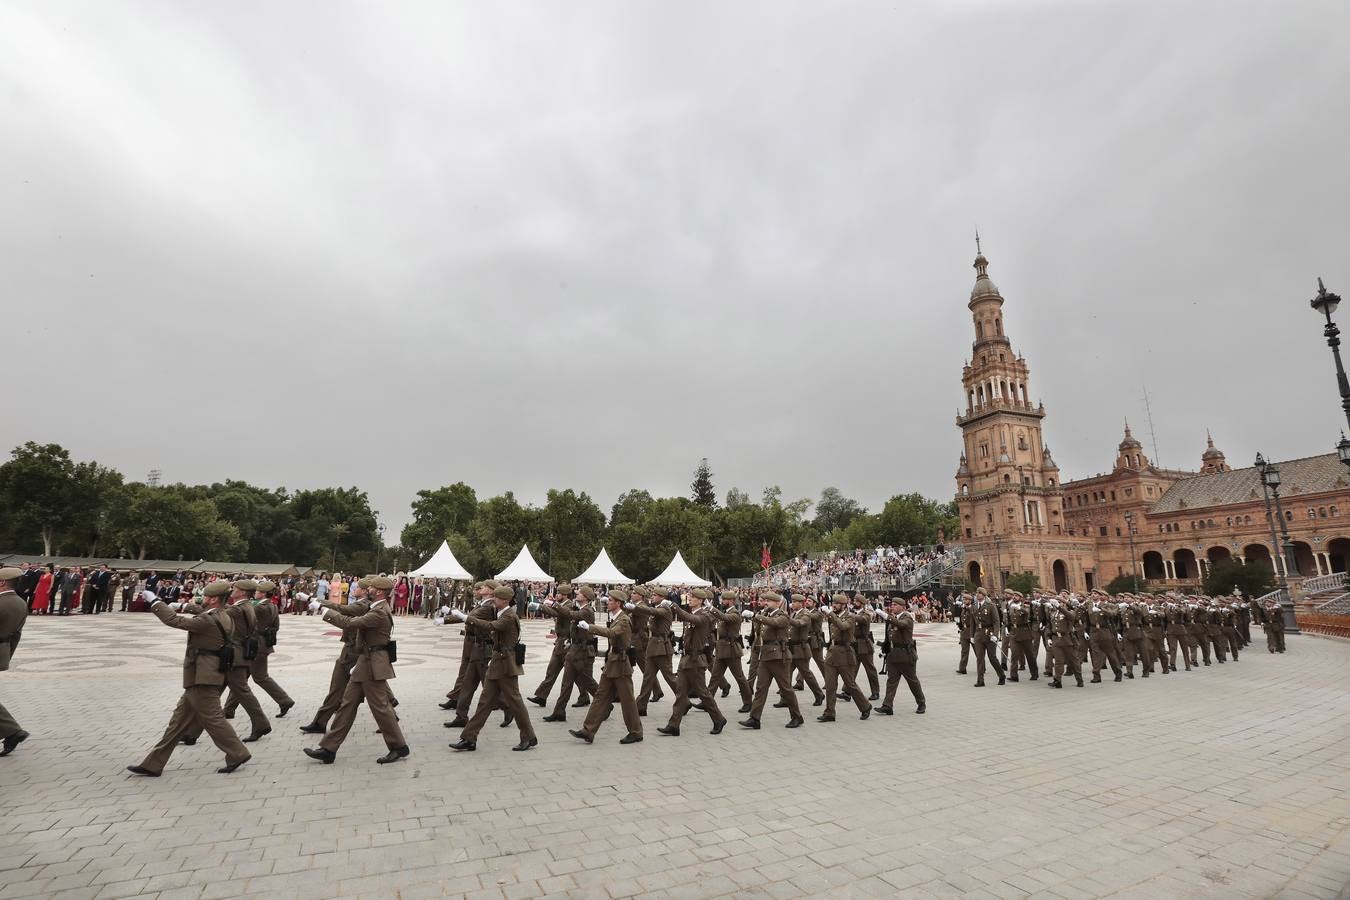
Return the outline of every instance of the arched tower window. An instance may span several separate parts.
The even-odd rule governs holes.
[[[984,334],[983,323],[979,321],[976,322],[977,336],[977,340],[983,340]]]
[[[1002,335],[1001,326],[1001,320],[999,317],[995,317],[996,333],[1001,336]]]

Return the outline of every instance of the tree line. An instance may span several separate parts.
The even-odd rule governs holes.
[[[427,559],[444,539],[468,570],[483,577],[504,569],[525,543],[543,567],[561,580],[576,577],[604,546],[619,569],[640,581],[655,577],[678,549],[693,568],[716,582],[758,571],[766,547],[774,562],[808,552],[934,543],[941,531],[953,535],[957,524],[954,504],[937,502],[915,493],[894,496],[875,514],[830,486],[814,502],[805,498],[785,501],[778,486],[765,487],[757,501],[738,488],[729,489],[719,504],[707,459],[697,467],[689,497],[654,497],[642,488],[624,492],[607,513],[585,491],[549,489],[543,505],[523,504],[510,492],[482,499],[464,482],[416,492],[411,519],[394,546],[386,546],[367,494],[355,487],[290,491],[260,487],[234,480],[208,485],[153,485],[125,480],[121,473],[93,462],[75,462],[60,445],[25,443],[0,468],[0,548],[10,552],[163,559],[287,562],[350,571],[412,567]]]

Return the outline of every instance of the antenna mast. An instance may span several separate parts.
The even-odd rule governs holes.
[[[1146,384],[1143,389],[1144,393],[1143,397],[1146,409],[1146,413],[1153,449],[1153,458],[1155,463],[1159,468],[1163,468],[1158,450],[1156,435]]]

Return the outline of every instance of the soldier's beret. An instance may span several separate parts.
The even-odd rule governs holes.
[[[895,597],[893,598],[888,598],[886,602],[886,606],[901,606],[904,602],[902,598]]]
[[[258,583],[251,579],[242,579],[233,582],[232,588],[243,591],[254,591],[258,590]]]
[[[490,589],[494,589],[498,586],[498,582],[494,579],[489,579],[482,582],[482,586]]]
[[[271,580],[265,579],[257,582],[257,590],[267,592],[274,591],[277,585]]]
[[[569,597],[573,595],[574,589],[570,583],[564,583],[557,586],[556,591],[557,596]]]
[[[596,597],[596,592],[592,587],[583,585],[578,589],[581,596],[588,600],[594,600]]]
[[[726,591],[721,594],[721,600],[725,602],[735,602],[737,598],[737,594],[732,591]]]
[[[514,597],[514,591],[508,586],[502,585],[494,588],[492,594],[495,599],[509,600]]]
[[[630,599],[627,591],[616,589],[609,592],[609,597],[610,599],[621,604],[626,603]]]
[[[217,580],[206,585],[203,590],[204,597],[218,597],[228,595],[231,591],[233,587],[231,583],[223,580]]]
[[[760,599],[763,601],[782,602],[782,596],[772,591],[768,591],[760,594]]]
[[[793,593],[790,597],[791,602],[796,603],[804,603],[806,599],[804,595]]]
[[[369,581],[369,577],[361,577],[354,583],[359,587],[363,589],[368,589],[370,586]]]
[[[0,581],[10,581],[18,579],[24,574],[22,569],[15,567],[0,568]]]
[[[692,596],[705,601],[711,600],[713,595],[711,591],[703,588],[697,588],[690,592]]]
[[[835,593],[831,598],[831,603],[845,603],[849,602],[847,596],[841,593]]]
[[[365,580],[367,589],[391,591],[395,585],[394,579],[384,575],[368,576]]]
[[[634,585],[631,589],[631,594],[634,596],[644,598],[651,596],[652,592],[650,589],[640,585]]]

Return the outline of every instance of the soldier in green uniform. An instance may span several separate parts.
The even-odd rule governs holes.
[[[1160,662],[1162,674],[1168,674],[1171,670],[1164,643],[1164,637],[1167,625],[1167,617],[1163,608],[1157,603],[1155,598],[1151,598],[1143,608],[1146,646],[1149,663],[1147,672],[1152,673],[1154,661]]]
[[[971,645],[971,619],[968,614],[973,598],[969,593],[962,593],[953,600],[953,613],[958,629],[958,639],[960,650],[960,660],[957,674],[967,674],[969,656]]]
[[[854,636],[857,661],[866,674],[869,687],[869,700],[875,701],[880,699],[880,683],[875,661],[876,648],[871,629],[873,611],[861,593],[856,593],[852,602],[852,613],[856,621]]]
[[[998,675],[1000,685],[1005,684],[1007,674],[997,658],[997,647],[1002,628],[1002,621],[997,605],[981,589],[976,595],[973,606],[966,609],[963,613],[963,619],[968,616],[971,620],[971,640],[976,654],[977,679],[974,686],[983,688],[987,659]]]
[[[1055,688],[1062,688],[1062,676],[1066,671],[1073,674],[1079,687],[1084,685],[1081,670],[1081,664],[1074,647],[1074,632],[1081,629],[1072,609],[1061,604],[1059,599],[1051,600],[1047,621],[1047,633],[1051,639],[1052,666],[1051,673],[1053,677],[1049,686]]]
[[[737,595],[733,592],[725,592],[721,595],[722,609],[712,612],[716,622],[716,631],[713,668],[710,677],[710,689],[715,690],[720,687],[725,698],[729,692],[729,684],[726,680],[726,673],[730,672],[736,683],[741,697],[742,705],[738,712],[747,713],[751,711],[752,695],[750,685],[742,669],[742,658],[743,640],[741,633],[743,619],[740,612],[736,607]]]
[[[806,597],[800,594],[791,594],[790,605],[792,625],[788,644],[791,658],[791,663],[799,681],[813,693],[814,705],[819,706],[824,702],[824,693],[810,669],[811,656],[810,633],[813,626],[813,616],[806,608]],[[786,698],[782,697],[774,706],[781,709],[787,706]]]
[[[887,669],[887,685],[883,702],[876,712],[885,715],[893,715],[893,703],[899,681],[903,677],[917,704],[915,713],[922,714],[926,711],[926,702],[917,674],[917,646],[913,637],[914,619],[909,610],[908,600],[902,599],[890,599],[888,609],[879,613],[885,622],[885,636],[882,647]]]
[[[519,677],[524,673],[522,668],[524,645],[520,643],[520,622],[513,603],[515,593],[509,586],[501,585],[493,590],[492,598],[495,614],[492,619],[472,618],[458,609],[451,612],[453,617],[475,632],[489,635],[492,641],[489,658],[484,674],[484,687],[476,709],[457,742],[448,745],[456,751],[475,751],[478,736],[491,711],[502,707],[516,723],[520,733],[520,741],[512,751],[528,751],[538,743],[519,689]]]
[[[1162,606],[1166,624],[1166,636],[1168,648],[1168,665],[1173,672],[1177,670],[1176,658],[1179,650],[1184,664],[1185,671],[1191,671],[1193,661],[1187,636],[1186,613],[1184,606],[1170,596]]]
[[[816,720],[820,722],[832,722],[836,720],[835,707],[839,692],[839,681],[843,681],[844,689],[842,693],[852,698],[863,720],[869,718],[872,707],[856,683],[853,673],[857,670],[856,649],[853,633],[858,626],[858,620],[849,612],[848,599],[844,594],[834,594],[831,599],[831,607],[824,615],[830,627],[830,648],[826,656],[825,710]]]
[[[28,616],[28,605],[15,590],[17,583],[24,573],[22,569],[15,567],[0,568],[0,671],[7,671],[20,639],[21,633]],[[20,744],[29,737],[29,733],[22,729],[10,713],[0,703],[0,756],[7,756]]]
[[[545,607],[555,605],[554,614],[558,622],[558,628],[565,629],[567,634],[561,687],[557,702],[551,715],[543,717],[544,722],[566,722],[566,710],[573,686],[577,686],[581,698],[592,696],[597,686],[592,672],[598,640],[576,624],[582,621],[592,624],[596,621],[593,606],[595,591],[588,586],[581,586],[576,600],[563,604],[556,604],[550,600],[545,600]]]
[[[761,726],[761,714],[766,702],[771,683],[776,683],[787,702],[790,718],[786,727],[799,728],[803,721],[788,673],[789,655],[787,643],[791,628],[791,620],[782,608],[782,597],[770,591],[759,595],[763,608],[758,614],[747,610],[741,614],[762,626],[758,640],[760,672],[755,687],[755,694],[749,718],[738,723],[744,727],[758,730]]]
[[[573,600],[574,588],[566,583],[558,586],[554,594],[561,599],[553,602],[547,601],[539,608],[542,615],[555,618],[554,633],[556,637],[544,679],[527,700],[541,707],[547,706],[547,698],[556,680],[565,668],[573,634],[574,626],[568,613],[576,608],[577,603]],[[578,703],[589,704],[589,691],[582,687],[578,697]]]
[[[1105,596],[1094,591],[1090,596],[1086,611],[1086,622],[1089,636],[1092,665],[1092,683],[1101,683],[1101,670],[1109,663],[1116,682],[1122,681],[1122,669],[1117,652],[1117,632],[1114,622],[1115,606],[1107,603]]]
[[[1125,677],[1133,679],[1133,667],[1137,659],[1141,665],[1143,678],[1147,678],[1152,667],[1152,660],[1148,653],[1144,630],[1145,622],[1145,614],[1130,595],[1123,595],[1119,604],[1122,663]]]
[[[650,667],[647,656],[647,650],[651,632],[650,612],[653,608],[649,601],[654,597],[652,590],[640,585],[634,585],[629,593],[629,602],[633,604],[633,609],[629,611],[633,632],[631,645],[635,650],[638,668],[642,674],[642,684],[646,683],[647,672]],[[649,698],[649,702],[659,702],[664,695],[659,681],[656,681],[653,692]]]
[[[270,674],[268,662],[279,639],[280,612],[268,598],[277,585],[269,580],[258,581],[258,591],[263,597],[258,599],[256,593],[253,599],[255,612],[258,622],[258,642],[257,653],[250,665],[250,676],[253,682],[279,704],[279,711],[276,718],[283,718],[295,704],[287,693]],[[233,718],[235,711],[240,704],[239,698],[231,692],[224,706],[225,718]]]
[[[711,734],[720,734],[726,723],[705,680],[707,662],[704,652],[708,637],[715,625],[715,618],[705,605],[712,595],[709,590],[698,588],[689,593],[689,611],[673,606],[674,615],[685,624],[681,656],[676,679],[674,708],[668,724],[657,729],[662,735],[679,736],[681,720],[691,706],[690,694],[697,696],[702,710],[708,713],[712,722]]]
[[[1039,671],[1037,655],[1040,635],[1033,609],[1020,594],[1014,593],[1009,599],[1007,610],[1007,632],[1011,637],[1011,661],[1008,678],[1016,683],[1020,680],[1018,670],[1024,667],[1028,670],[1030,681],[1038,681]]]
[[[585,720],[580,730],[569,730],[571,735],[588,743],[592,742],[599,726],[608,716],[612,701],[617,697],[628,732],[620,744],[630,744],[643,741],[642,726],[634,696],[632,678],[633,664],[629,654],[633,628],[632,619],[623,607],[628,602],[628,594],[621,590],[613,590],[607,597],[607,609],[611,619],[607,626],[593,625],[584,621],[577,621],[576,626],[585,632],[607,638],[608,644],[604,666]]]

